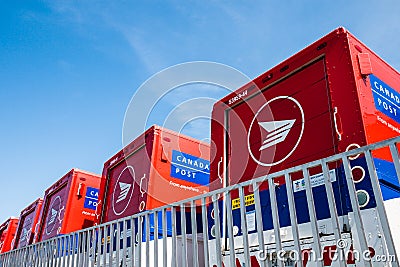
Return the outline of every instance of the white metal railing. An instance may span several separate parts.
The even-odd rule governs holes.
[[[384,153],[390,156],[389,164],[393,165],[393,176],[399,180],[400,174],[399,153],[397,147],[400,137],[339,154],[235,185],[119,220],[96,226],[8,252],[0,255],[0,267],[85,266],[98,267],[115,266],[224,266],[280,266],[303,266],[304,258],[289,256],[311,250],[317,255],[327,255],[325,247],[335,248],[333,254],[344,258],[333,262],[328,266],[399,266],[397,250],[400,249],[400,241],[393,238],[392,234],[400,229],[394,228],[388,216],[392,211],[386,209],[381,189],[382,181],[375,160],[377,153]],[[360,184],[353,181],[352,164],[357,160],[362,163],[372,194],[369,200],[370,206],[360,208],[358,190]],[[318,186],[324,190],[329,216],[321,219],[320,210],[316,208],[322,201],[315,191]],[[306,202],[299,202],[298,193],[293,187],[295,179],[302,179]],[[356,250],[370,252],[372,248],[374,256],[349,259],[349,254]],[[323,259],[312,261],[308,259],[307,266],[326,266]],[[384,262],[375,261],[382,253],[391,257]],[[308,213],[307,220],[299,222],[302,212]],[[323,178],[317,187],[314,183],[317,176]],[[331,170],[336,172],[336,181],[332,181]],[[266,220],[271,220],[272,224],[266,226]],[[342,246],[338,240],[349,243]],[[338,205],[346,208],[338,210]],[[233,207],[232,202],[240,204]],[[287,218],[282,220],[283,212]],[[239,200],[231,198],[237,195]],[[299,203],[306,204],[299,208]],[[284,205],[278,206],[280,200]],[[251,200],[246,202],[250,194]]]

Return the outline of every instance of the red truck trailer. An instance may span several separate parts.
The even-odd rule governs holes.
[[[141,135],[107,161],[104,165],[100,199],[103,201],[101,222],[108,222],[144,211],[208,192],[209,176],[209,144],[158,126],[152,126]]]
[[[12,247],[12,243],[14,239],[18,223],[18,218],[9,218],[9,219],[4,222],[4,223],[0,225],[0,253],[3,253],[8,251],[13,248]]]
[[[77,169],[72,169],[60,179],[45,191],[42,210],[36,240],[37,242],[46,240],[61,234],[64,234],[90,227],[97,224],[99,220],[98,199],[101,176]]]
[[[15,249],[24,247],[33,243],[36,231],[37,231],[37,224],[39,221],[43,200],[41,197],[32,203],[27,207],[21,211],[20,215],[13,248]]]
[[[400,77],[399,73],[343,28],[339,28],[324,37],[255,79],[251,82],[217,102],[214,106],[212,114],[212,147],[211,190],[250,179],[293,166],[393,137],[398,136],[400,132]],[[387,152],[375,156],[379,164],[386,165],[388,158]],[[400,186],[398,181],[392,181],[389,177],[381,176],[390,185]]]
[[[380,141],[399,136],[400,130],[400,74],[345,29],[338,28],[242,87],[215,103],[212,113],[211,136],[212,141],[211,158],[210,190],[222,188],[277,172],[292,167]],[[369,245],[377,249],[381,241],[372,218],[376,218],[376,203],[365,158],[363,156],[351,158],[351,172],[362,216],[372,219],[365,227],[366,231],[370,231]],[[387,201],[400,199],[400,185],[389,149],[383,149],[373,153],[373,161],[376,167],[383,199]],[[352,223],[349,190],[346,182],[345,171],[340,161],[329,167],[338,216],[340,216],[341,231],[346,232],[350,231]],[[330,217],[328,201],[321,168],[310,169],[312,192],[316,201],[315,210],[319,226],[322,230],[320,234],[329,236],[334,226],[327,221]],[[306,196],[306,186],[304,174],[300,172],[290,176],[294,193],[297,221],[301,225],[300,238],[306,238],[311,236],[309,201]],[[285,177],[274,179],[274,185],[280,225],[282,228],[291,226]],[[274,244],[273,234],[269,233],[273,226],[269,187],[266,181],[260,185],[260,192],[263,228],[265,232],[265,244]],[[241,203],[237,192],[233,191],[231,197],[232,214],[220,214],[221,220],[225,225],[231,216],[235,235],[235,248],[243,250],[240,210]],[[245,192],[246,213],[251,219],[254,214],[254,188],[248,187]],[[214,210],[211,204],[209,226],[211,237],[215,231]],[[248,233],[254,233],[256,224],[254,223]]]

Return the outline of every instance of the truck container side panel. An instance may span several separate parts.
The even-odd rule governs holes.
[[[151,177],[149,187],[148,209],[159,207],[163,205],[175,202],[179,200],[189,198],[204,193],[208,192],[209,176],[209,166],[207,145],[193,141],[181,135],[163,130],[160,135],[156,135],[153,153],[151,173]]]
[[[350,35],[350,48],[354,71],[354,76],[357,82],[358,93],[367,143],[370,144],[386,139],[398,136],[400,133],[400,74],[372,51],[354,37]],[[379,179],[385,185],[382,189],[383,198],[387,200],[392,198],[399,197],[400,182],[397,178],[389,149],[382,149],[373,153],[374,160]],[[360,56],[365,57],[370,65],[370,73],[362,75],[360,66],[361,61]]]
[[[78,230],[93,226],[98,223],[98,216],[96,213],[98,200],[99,184],[99,178],[88,173],[77,171],[75,171],[71,184],[71,189],[69,190],[68,203],[68,207],[65,211],[65,216],[66,220],[63,224],[63,227],[61,233],[67,233]],[[78,213],[80,217],[77,217]]]
[[[378,141],[398,136],[400,133],[399,127],[400,117],[399,107],[400,103],[400,74],[372,51],[351,35],[350,42],[350,49],[352,53],[354,70],[354,74],[359,92],[359,97],[368,145]],[[361,75],[359,66],[358,57],[361,53],[368,55],[373,73],[369,75]],[[386,155],[384,159],[389,160],[390,156]]]
[[[16,218],[11,218],[7,220],[7,221],[0,225],[0,253],[3,253],[9,251],[12,247],[12,242],[15,236],[18,224],[18,219]]]

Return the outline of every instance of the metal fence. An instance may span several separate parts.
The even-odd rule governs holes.
[[[393,225],[393,220],[399,220],[398,211],[390,209],[399,205],[398,199],[389,194],[389,199],[385,199],[387,180],[392,181],[395,189],[399,182],[400,173],[399,154],[397,145],[400,141],[400,137],[353,150],[215,191],[190,199],[115,221],[61,236],[0,255],[0,267],[19,266],[29,267],[38,266],[90,266],[94,267],[117,266],[292,266],[399,266],[395,248],[400,249],[399,239],[395,239],[396,233],[400,231],[399,223]],[[376,158],[385,158],[389,168]],[[359,255],[357,251],[369,251],[368,255]],[[312,259],[312,254],[322,257]],[[389,209],[387,203],[392,203]]]

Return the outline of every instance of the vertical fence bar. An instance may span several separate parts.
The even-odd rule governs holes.
[[[136,231],[136,223],[137,219],[132,217],[131,220],[131,267],[134,267],[136,264],[136,258],[137,258],[135,254],[136,252],[136,248],[135,250],[136,244],[136,236],[137,238]]]
[[[7,267],[8,265],[8,261],[7,263],[8,259],[8,254],[6,253],[4,254],[2,254],[2,266],[0,267]]]
[[[58,266],[59,267],[65,267],[66,265],[66,253],[65,240],[65,236],[62,236],[60,240],[61,254],[60,262]]]
[[[281,255],[279,254],[282,249],[282,242],[280,232],[280,226],[278,210],[277,203],[275,188],[274,178],[272,178],[268,180],[268,182],[271,207],[272,217],[272,218],[274,230],[276,249],[277,255]],[[284,267],[284,262],[281,258],[280,260],[277,256],[277,264],[280,267]]]
[[[346,178],[347,186],[349,191],[349,195],[353,212],[354,218],[355,227],[357,232],[360,245],[362,251],[368,251],[368,247],[365,235],[365,229],[363,225],[362,219],[358,202],[356,190],[354,184],[352,175],[350,167],[350,163],[347,157],[343,155],[342,158],[342,162],[344,167]],[[362,256],[361,262],[366,266],[372,266],[370,261],[368,261]]]
[[[41,267],[45,267],[45,262],[46,258],[45,251],[45,245],[46,243],[44,242],[40,244],[39,257],[39,266]]]
[[[14,261],[14,265],[16,266],[20,266],[19,261],[20,250],[15,250],[11,251],[12,256],[13,254]]]
[[[44,266],[43,261],[44,261],[44,257],[43,253],[44,253],[43,251],[44,243],[40,243],[37,254],[38,254],[38,265],[36,265],[41,267]]]
[[[186,217],[186,211],[185,204],[181,204],[180,208],[181,210],[180,214],[181,216],[181,234],[182,250],[181,254],[182,258],[182,266],[187,266],[187,236]]]
[[[194,201],[192,200],[190,203],[191,220],[192,236],[192,247],[193,251],[192,256],[192,261],[193,259],[192,265],[193,267],[197,267],[199,266],[198,251],[197,229],[196,212],[196,205]]]
[[[229,244],[228,242],[229,252],[229,261],[230,265],[235,266],[236,254],[235,256],[234,237],[233,229],[232,210],[232,206],[231,191],[229,191],[225,193],[224,197],[225,203],[226,223],[226,228]]]
[[[17,249],[19,250],[15,250],[13,251],[15,259],[15,265],[17,266],[21,266],[21,262],[20,257],[21,253],[21,249]]]
[[[15,262],[16,266],[22,266],[21,259],[21,255],[22,249],[17,249],[19,250],[14,250],[15,260],[16,258]]]
[[[205,266],[209,266],[209,259],[208,240],[208,227],[207,208],[207,198],[203,197],[201,199],[202,220],[203,240],[204,244],[203,249],[204,247],[204,264]]]
[[[153,265],[155,266],[159,266],[158,263],[158,258],[159,250],[158,246],[159,236],[159,232],[158,217],[159,211],[155,211],[154,214],[154,250],[154,261]]]
[[[177,239],[177,225],[176,206],[172,206],[171,208],[172,228],[172,253],[171,258],[172,256],[172,262],[171,266],[177,266]]]
[[[301,254],[300,236],[299,233],[299,226],[297,222],[297,218],[295,202],[293,187],[293,180],[292,182],[291,176],[289,172],[285,171],[285,183],[287,188],[288,203],[290,215],[291,227],[294,244],[294,248],[296,253],[300,256]],[[297,257],[296,262],[297,266],[301,266],[303,265],[301,257]]]
[[[137,251],[138,267],[141,267],[142,265],[142,252],[143,234],[143,215],[140,215],[138,218],[138,247]]]
[[[380,188],[378,177],[376,171],[375,165],[373,161],[372,155],[370,150],[366,150],[365,154],[368,170],[370,176],[372,187],[376,202],[377,207],[376,207],[379,217],[380,222],[383,230],[388,251],[388,255],[393,255],[394,259],[392,263],[392,267],[399,267],[399,260],[395,249],[389,224],[387,217],[386,211],[384,205],[382,194]],[[397,156],[397,157],[391,159],[395,162],[395,161],[399,162],[399,157],[392,153],[392,156]]]
[[[47,245],[47,257],[48,255],[46,265],[51,266],[49,267],[53,267],[53,254],[54,256],[53,249],[53,239],[49,239],[51,240],[48,240]]]
[[[150,248],[150,227],[151,223],[149,214],[148,211],[145,215],[145,228],[146,230],[145,235],[146,241],[145,239],[146,251],[146,267],[150,267],[150,254],[149,256]],[[156,253],[158,252],[153,252]]]
[[[123,245],[122,252],[122,261],[121,265],[124,266],[126,266],[127,246],[128,233],[128,229],[127,225],[129,220],[128,219],[124,219],[123,222],[123,242],[122,247]]]
[[[71,262],[70,263],[71,257],[71,253],[70,248],[72,240],[71,241],[71,237],[72,236],[68,235],[66,237],[66,247],[67,257],[66,266],[71,266],[70,264]]]
[[[309,171],[308,171],[306,167],[303,166],[302,170],[303,176],[304,182],[305,180],[306,192],[307,202],[312,232],[313,238],[313,251],[317,256],[319,259],[322,255],[321,244],[319,236],[319,231],[316,212],[315,207],[315,203],[313,195],[312,186],[310,179]],[[321,261],[316,261],[316,265],[320,267],[323,267],[323,262]]]
[[[88,237],[88,232],[86,231],[82,231],[80,235],[82,238],[81,237],[80,248],[80,262],[79,266],[82,267],[88,267],[85,265],[85,261],[87,250],[86,245]]]
[[[322,171],[323,171],[325,189],[327,194],[327,198],[328,202],[332,225],[333,230],[335,238],[337,241],[341,239],[341,232],[338,213],[337,214],[336,203],[333,188],[330,176],[330,172],[328,168],[327,164],[325,160],[321,160]],[[338,253],[340,256],[338,261],[336,262],[338,263],[340,267],[342,267],[346,266],[346,262],[343,260],[339,260],[341,259],[345,259],[345,255],[344,248],[342,247],[338,247]],[[340,188],[340,183],[338,180],[338,185]],[[336,172],[333,174],[336,175]]]
[[[25,267],[28,266],[33,266],[30,264],[29,255],[29,248],[28,246],[23,249],[23,256],[21,264],[21,266]]]
[[[98,258],[100,254],[99,251],[99,244],[101,244],[100,240],[100,228],[96,226],[97,227],[93,229],[93,241],[92,248],[93,246],[92,254],[92,258],[91,267],[100,266]]]
[[[167,216],[167,212],[166,208],[163,208],[162,211],[162,228],[163,246],[162,252],[163,256],[163,267],[167,267],[167,245],[168,235]]]
[[[37,249],[37,246],[35,245],[31,245],[30,247],[29,245],[29,250],[30,262],[32,263],[31,266],[33,267],[37,266],[36,253],[35,253]]]
[[[20,258],[20,251],[22,250],[15,250],[11,251],[11,254],[13,254],[14,262],[15,266],[21,266],[20,263],[19,256]]]
[[[109,258],[109,266],[112,266],[114,261],[114,246],[116,235],[116,228],[115,230],[116,226],[114,221],[113,223],[109,225],[110,233],[110,241]]]
[[[87,234],[86,251],[86,255],[84,263],[85,265],[83,266],[88,267],[91,265],[89,265],[92,248],[94,247],[93,234],[93,229],[90,229],[86,230]]]
[[[74,248],[76,255],[76,260],[75,258],[76,265],[77,267],[81,267],[80,263],[81,253],[80,254],[81,246],[81,239],[82,239],[79,232],[77,233],[75,233],[76,239],[76,248]]]
[[[116,227],[116,232],[113,233],[116,233],[115,256],[116,267],[120,265],[120,253],[121,237],[121,220],[117,220],[116,222],[115,229]]]
[[[221,229],[220,214],[218,200],[218,195],[212,195],[212,199],[214,211],[214,220],[215,224],[214,225],[215,229],[215,233],[216,247],[215,249],[216,253],[217,267],[221,267],[222,265],[222,259],[221,234]]]
[[[10,252],[13,256],[13,260],[14,258],[13,262],[15,266],[20,266],[19,263],[19,258],[20,250],[14,250]]]
[[[45,247],[46,243],[46,241],[44,241],[44,242],[40,244],[39,261],[39,266],[41,267],[45,267],[45,261],[47,260]]]
[[[11,251],[11,255],[13,256],[13,262],[14,266],[17,266],[18,262],[18,260],[19,250],[15,250],[17,251]]]
[[[399,154],[397,150],[396,143],[393,143],[389,145],[392,158],[395,168],[397,177],[398,179],[399,185],[400,183],[400,167]]]
[[[256,225],[258,244],[259,253],[258,255],[260,258],[260,264],[262,267],[266,266],[270,266],[270,262],[268,261],[267,254],[265,247],[263,232],[263,223],[262,212],[261,203],[260,192],[259,188],[260,184],[255,182],[251,185],[253,186],[254,199],[255,203]]]
[[[74,233],[70,236],[72,236],[72,245],[71,249],[72,257],[72,263],[71,267],[75,267],[78,266],[77,263],[78,257],[77,253],[78,253],[79,242],[79,238],[78,234]]]
[[[246,205],[245,200],[244,187],[240,185],[239,190],[240,205],[241,225],[242,235],[243,239],[244,253],[244,260],[245,266],[250,266],[250,253],[249,248],[248,231],[246,213]]]
[[[103,266],[106,266],[107,260],[107,247],[109,246],[108,237],[107,225],[104,225],[103,228],[103,232],[102,230],[103,236],[102,240],[103,246],[102,252],[103,254],[102,256]]]
[[[24,248],[24,254],[23,263],[22,261],[23,265],[21,265],[25,267],[29,266],[31,267],[33,266],[30,259],[30,246],[28,246]]]

